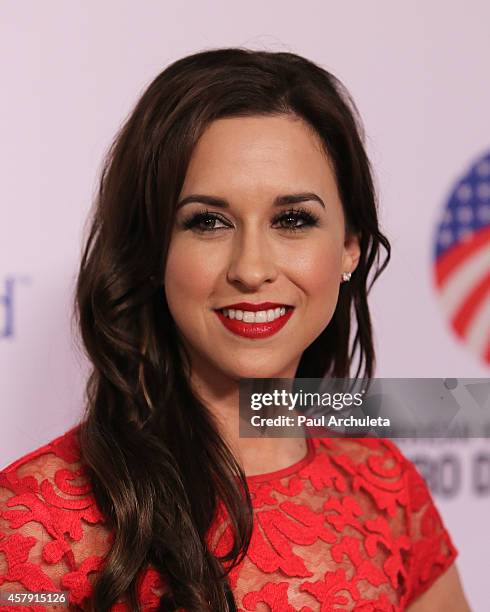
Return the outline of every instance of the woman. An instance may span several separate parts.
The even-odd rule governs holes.
[[[367,288],[387,264],[390,244],[379,230],[372,176],[363,146],[355,107],[341,83],[325,70],[294,54],[224,49],[199,53],[172,64],[151,83],[117,137],[107,157],[77,283],[76,306],[83,343],[94,368],[87,386],[87,413],[79,426],[3,470],[0,481],[1,505],[0,575],[3,591],[67,591],[73,610],[272,610],[278,612],[325,610],[468,610],[453,562],[457,554],[421,477],[391,442],[375,440],[271,438],[251,439],[238,437],[238,385],[240,378],[273,377],[373,376],[375,358],[367,299]],[[357,326],[351,334],[351,312]],[[380,265],[380,248],[387,252]]]

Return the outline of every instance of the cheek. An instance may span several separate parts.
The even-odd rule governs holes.
[[[188,242],[176,240],[170,247],[168,255],[164,279],[167,301],[171,310],[178,308],[180,312],[191,310],[197,306],[202,308],[210,294],[215,283],[216,273],[216,262],[199,249],[191,248]]]
[[[342,252],[341,245],[336,242],[330,241],[322,241],[305,250],[300,256],[295,258],[294,263],[290,264],[294,269],[300,285],[308,296],[311,298],[319,297],[324,299],[326,294],[333,290],[335,291],[340,279],[342,260]]]
[[[306,252],[296,261],[295,270],[296,281],[306,298],[306,306],[309,320],[313,328],[313,335],[316,336],[330,321],[334,313],[338,298],[342,268],[342,244],[337,241],[325,240]]]

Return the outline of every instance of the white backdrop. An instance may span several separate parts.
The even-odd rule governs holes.
[[[393,245],[393,261],[373,292],[372,299],[378,354],[378,377],[488,377],[489,367],[456,338],[448,326],[432,281],[434,233],[452,188],[474,162],[490,151],[490,90],[488,83],[490,48],[490,5],[487,1],[394,3],[388,0],[331,2],[250,1],[238,4],[223,1],[168,3],[156,1],[87,0],[83,2],[3,0],[0,4],[1,95],[0,100],[0,162],[2,181],[0,228],[0,466],[64,432],[79,418],[86,364],[75,346],[70,326],[72,291],[80,254],[82,230],[94,192],[101,159],[114,134],[146,85],[170,62],[189,53],[211,47],[240,45],[258,49],[294,51],[314,60],[338,76],[350,90],[363,117],[368,138],[368,150],[377,175],[383,226]],[[490,444],[487,440],[441,442],[403,442],[399,446],[425,469],[443,517],[460,552],[459,564],[470,603],[476,611],[487,609],[489,530],[486,522],[490,508]]]

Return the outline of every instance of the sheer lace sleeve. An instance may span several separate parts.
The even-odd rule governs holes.
[[[55,610],[84,610],[87,606],[87,599],[92,595],[94,578],[102,568],[113,541],[113,535],[107,528],[102,514],[96,504],[86,472],[80,460],[78,426],[0,471],[0,592],[66,591],[68,595],[68,605],[0,605],[0,612],[51,612]],[[142,571],[137,582],[138,598],[144,612],[158,609],[163,584],[157,571],[148,565]],[[130,608],[127,600],[123,595],[111,608],[111,612],[128,612]]]
[[[68,591],[70,603],[80,606],[91,590],[90,575],[100,567],[104,554],[110,546],[110,538],[103,526],[103,518],[93,500],[87,480],[79,463],[76,439],[68,433],[17,461],[0,472],[0,592]],[[67,609],[66,605],[55,607],[51,605],[4,606],[0,610],[16,612]]]
[[[410,579],[407,604],[411,602],[428,589],[440,575],[444,573],[457,557],[457,551],[435,505],[425,481],[412,462],[405,460],[405,477],[408,494],[407,515],[408,531],[411,542],[411,549],[409,575]]]

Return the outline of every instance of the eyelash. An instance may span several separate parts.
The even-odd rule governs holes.
[[[320,218],[303,207],[293,208],[275,216],[272,223],[292,217],[297,220],[303,220],[303,225],[296,227],[287,227],[281,228],[293,232],[303,231],[310,227],[317,226]],[[218,220],[225,224],[225,221],[218,215],[209,211],[208,209],[201,209],[184,220],[182,224],[185,229],[193,229],[200,233],[206,233],[215,232],[223,228],[212,228],[204,229],[196,227],[201,223],[207,220]]]

